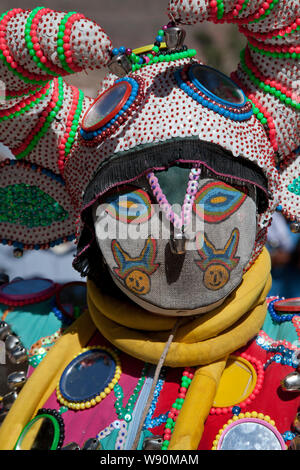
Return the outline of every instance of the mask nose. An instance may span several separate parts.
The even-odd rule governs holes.
[[[171,230],[170,239],[169,243],[171,252],[174,254],[180,255],[184,255],[186,252],[186,246],[187,240],[184,234],[180,231],[174,230],[174,228],[172,225]]]

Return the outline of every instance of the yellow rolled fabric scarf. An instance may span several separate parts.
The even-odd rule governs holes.
[[[270,259],[268,252],[265,248],[252,267],[245,273],[241,284],[218,308],[206,314],[191,318],[186,318],[185,324],[178,329],[165,361],[165,366],[178,367],[206,365],[223,358],[244,345],[257,334],[264,321],[267,309],[265,298],[271,288]],[[162,353],[170,331],[179,317],[160,317],[145,311],[131,303],[117,301],[113,298],[112,303],[118,307],[113,309],[106,294],[98,290],[92,281],[88,281],[88,304],[91,317],[97,328],[109,342],[121,350],[128,354],[146,362],[157,364]]]
[[[254,264],[246,273],[241,284],[226,300],[220,307],[204,315],[187,319],[186,323],[178,329],[167,355],[165,365],[173,367],[198,366],[176,425],[169,449],[193,450],[197,448],[203,429],[205,420],[213,403],[219,381],[226,363],[226,356],[245,344],[257,334],[263,324],[267,309],[265,298],[271,286],[270,257],[265,248]],[[98,290],[92,281],[88,281],[88,299],[89,311],[77,320],[66,334],[61,337],[36,369],[23,388],[0,429],[0,450],[12,450],[20,433],[27,423],[44,404],[54,390],[65,367],[70,361],[87,343],[97,329],[115,346],[130,355],[149,363],[157,364],[170,333],[178,318],[153,315],[130,302],[121,302],[108,296]],[[198,399],[200,393],[202,400]]]

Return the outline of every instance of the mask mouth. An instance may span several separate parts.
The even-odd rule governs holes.
[[[221,299],[209,305],[200,307],[193,309],[171,309],[160,307],[142,299],[142,298],[128,291],[116,277],[111,273],[110,274],[112,279],[115,284],[133,303],[138,305],[144,309],[154,314],[165,316],[185,317],[191,316],[195,316],[210,312],[221,305],[231,293],[231,292]]]

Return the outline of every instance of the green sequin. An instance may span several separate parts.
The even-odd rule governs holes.
[[[288,188],[289,192],[293,193],[300,196],[300,177],[299,177],[295,179],[294,179],[292,183],[288,185]]]
[[[0,189],[0,222],[16,224],[30,228],[44,226],[49,226],[54,222],[63,221],[68,218],[68,213],[50,196],[37,187],[21,183],[22,184],[10,185]]]

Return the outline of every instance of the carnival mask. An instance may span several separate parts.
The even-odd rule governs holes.
[[[97,241],[112,279],[121,290],[136,303],[154,313],[182,316],[207,312],[221,304],[228,295],[241,283],[244,271],[248,264],[252,254],[256,236],[256,204],[254,192],[244,187],[243,190],[213,177],[204,176],[200,167],[184,167],[174,166],[164,171],[150,172],[131,186],[119,187],[117,192],[109,194],[94,205],[93,214]]]

